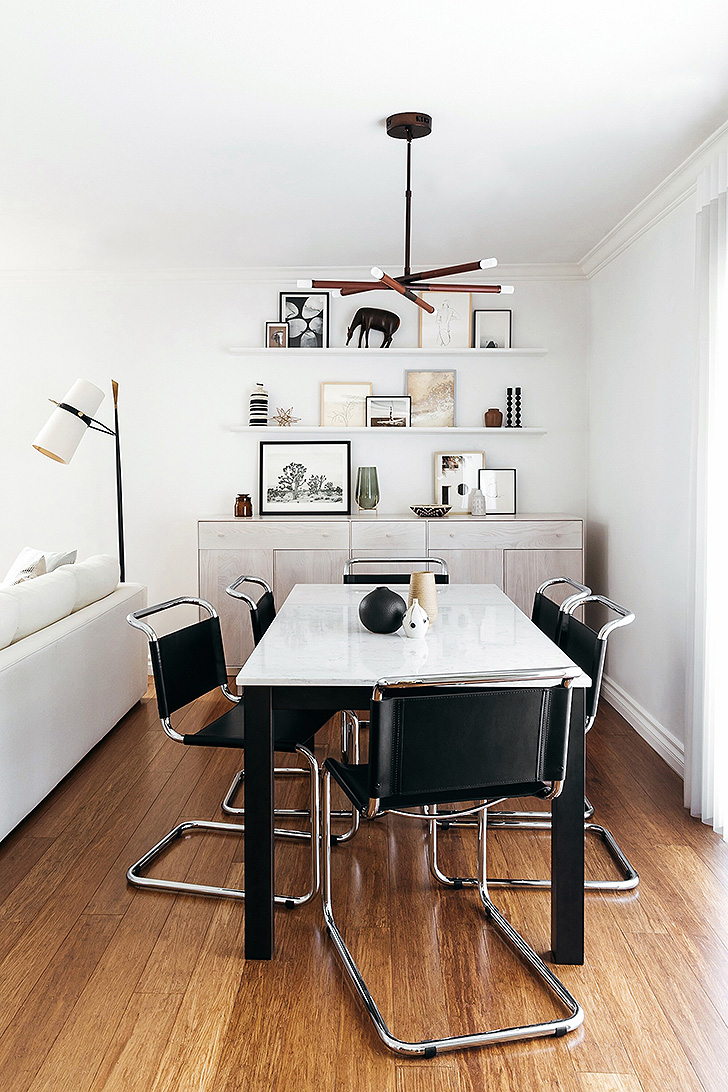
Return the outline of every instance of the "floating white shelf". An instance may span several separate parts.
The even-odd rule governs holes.
[[[548,350],[544,348],[480,349],[472,348],[441,348],[393,347],[382,349],[377,347],[363,348],[341,346],[313,349],[290,348],[276,349],[269,349],[265,347],[229,347],[227,351],[234,355],[255,355],[294,354],[299,358],[309,355],[313,360],[320,353],[343,355],[362,355],[409,356],[413,355],[474,357],[475,356],[544,356]]]
[[[365,426],[345,427],[298,425],[288,426],[254,426],[234,425],[229,428],[231,432],[256,433],[263,435],[297,433],[325,433],[330,435],[356,433],[376,434],[378,436],[386,434],[399,435],[435,434],[442,435],[457,433],[500,435],[508,436],[521,435],[544,435],[548,431],[544,428],[534,427],[508,428],[488,428],[475,426],[437,427],[380,427],[374,428]]]

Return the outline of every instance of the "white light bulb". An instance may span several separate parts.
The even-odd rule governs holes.
[[[372,267],[371,271],[371,275],[377,280],[383,279],[384,275],[384,271],[377,267]]]
[[[513,285],[501,285],[500,290],[502,294],[513,294],[515,289]]]
[[[297,288],[302,289],[309,289],[313,288],[313,280],[297,280]]]
[[[496,258],[489,258],[487,259],[480,260],[479,265],[481,269],[494,268],[498,263]]]

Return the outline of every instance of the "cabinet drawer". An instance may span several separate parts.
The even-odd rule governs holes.
[[[470,521],[462,520],[453,521],[447,518],[429,523],[429,548],[431,553],[443,549],[582,549],[582,521],[578,520],[496,521],[487,517],[482,521],[475,519]]]
[[[349,522],[299,521],[290,519],[282,522],[250,522],[243,520],[232,522],[199,522],[199,548],[213,550],[247,549],[268,549],[349,550]]]
[[[351,523],[351,542],[352,556],[366,556],[370,550],[388,550],[394,555],[426,556],[426,523],[385,521]]]

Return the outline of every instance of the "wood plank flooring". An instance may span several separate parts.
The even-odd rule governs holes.
[[[179,746],[163,737],[152,691],[0,847],[0,1077],[5,1092],[355,1092],[479,1092],[724,1092],[728,1087],[728,846],[681,807],[681,782],[606,703],[588,740],[589,792],[599,820],[611,828],[642,876],[639,892],[622,895],[587,894],[587,960],[584,966],[555,968],[586,1010],[585,1026],[571,1036],[438,1056],[430,1061],[401,1059],[385,1050],[345,983],[323,930],[320,904],[277,912],[278,956],[272,963],[246,965],[242,955],[243,904],[139,891],[125,884],[126,866],[183,817],[223,818],[219,806],[240,756]],[[385,1017],[395,1032],[419,1038],[549,1018],[560,1010],[485,923],[475,893],[431,887],[420,826],[392,817],[364,826],[354,842],[334,850],[335,911]],[[195,835],[177,844],[158,872],[244,887],[242,845],[236,838]],[[499,830],[489,836],[490,874],[548,874],[548,836]],[[494,900],[539,952],[549,946],[549,897],[544,892],[493,890]],[[441,835],[442,864],[464,875],[475,866],[472,832],[450,830]],[[278,888],[304,888],[307,849],[292,844],[277,847]],[[588,874],[610,875],[610,861],[596,839],[588,839]],[[290,801],[303,798],[305,783],[294,778],[283,791]],[[194,731],[206,713],[197,708],[186,717],[185,731]]]

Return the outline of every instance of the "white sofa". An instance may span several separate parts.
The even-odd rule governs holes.
[[[146,588],[138,584],[118,584],[118,564],[115,559],[93,558],[79,564],[66,566],[18,586],[0,588],[0,647],[0,690],[0,840],[7,835],[63,778],[142,696],[147,686],[146,648],[126,621],[127,614],[146,605]],[[109,577],[109,560],[117,566],[115,580]]]

